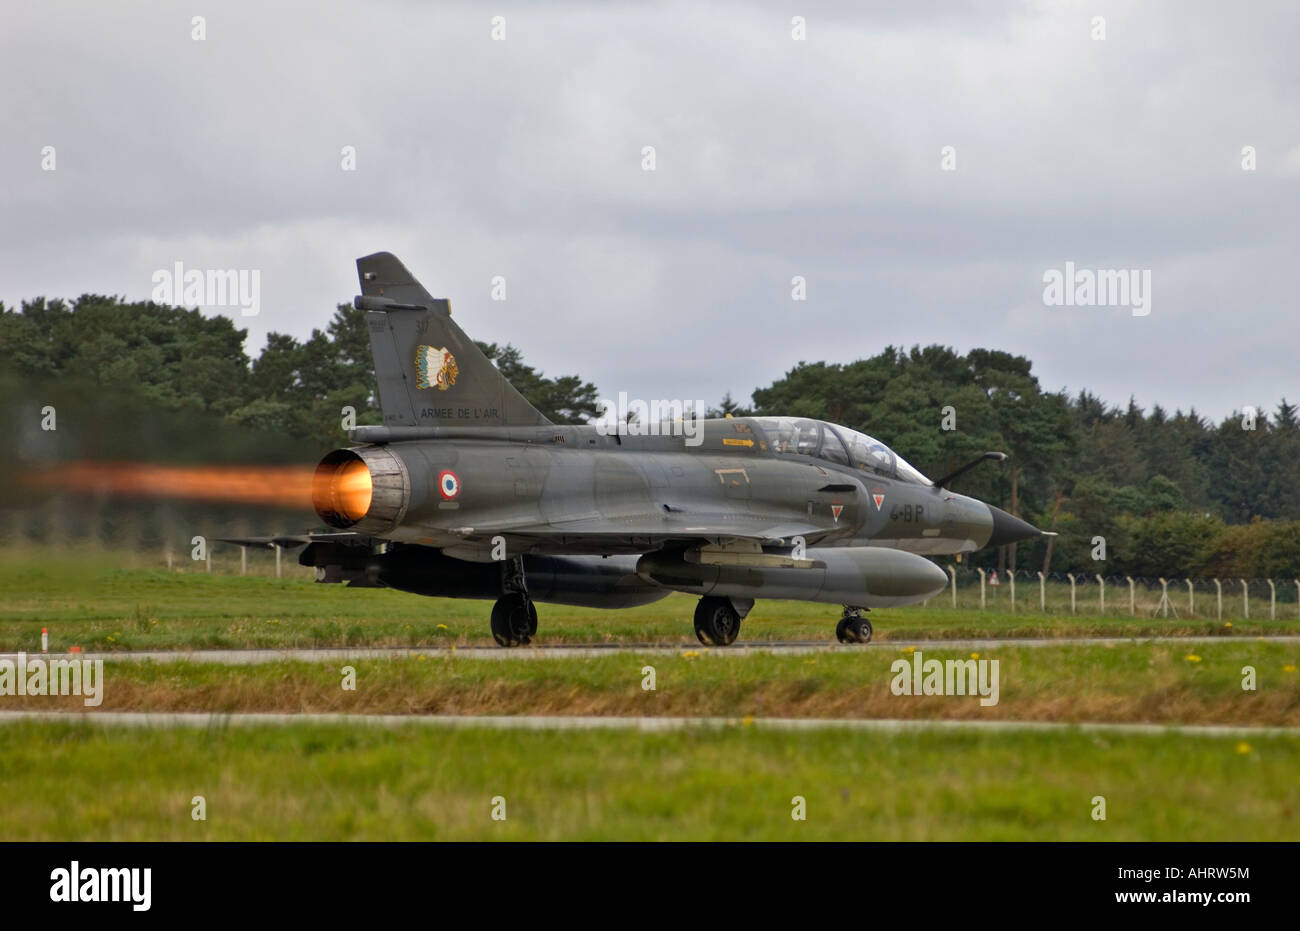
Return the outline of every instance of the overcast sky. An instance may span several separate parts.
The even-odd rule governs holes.
[[[0,96],[0,301],[99,293],[149,299],[154,271],[173,267],[260,269],[261,314],[240,320],[254,355],[272,330],[304,337],[357,291],[354,258],[378,250],[394,251],[474,338],[515,344],[547,374],[581,373],[609,396],[716,400],[768,385],[801,360],[853,361],[895,343],[997,348],[1029,356],[1043,385],[1221,416],[1244,405],[1300,399],[1297,270],[1300,260],[1300,9],[1293,3],[656,3],[101,3],[6,4],[0,42],[6,77]],[[1151,270],[1151,313],[1135,317],[1127,307],[1044,306],[1044,273],[1069,261],[1079,268]],[[504,276],[508,300],[491,301],[491,280]],[[791,300],[793,276],[806,279],[807,301]],[[42,171],[42,147],[55,147],[56,171]],[[342,147],[355,146],[356,171],[342,170]],[[206,17],[206,40],[192,39],[194,15]],[[1254,146],[1258,167],[1243,171],[1243,146]],[[505,17],[505,41],[493,40],[493,15]],[[942,170],[943,147],[955,148],[956,170]],[[655,147],[655,171],[643,170],[643,147]],[[794,16],[804,17],[806,40],[792,39]]]

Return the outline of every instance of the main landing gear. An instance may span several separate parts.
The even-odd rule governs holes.
[[[494,603],[491,613],[491,630],[494,638],[499,646],[510,647],[528,644],[536,633],[538,626],[537,611],[531,599],[525,594],[508,593]]]
[[[843,615],[836,627],[836,635],[839,642],[847,644],[859,643],[864,644],[870,642],[873,631],[871,623],[864,615],[866,609],[849,606],[845,606]]]
[[[534,604],[528,595],[521,557],[502,562],[502,597],[496,601],[492,609],[490,623],[493,636],[499,646],[510,647],[528,644],[538,630],[538,615]]]
[[[700,599],[694,615],[694,625],[697,638],[706,646],[726,646],[732,644],[738,636],[741,621],[753,607],[753,601],[714,596],[707,596]]]

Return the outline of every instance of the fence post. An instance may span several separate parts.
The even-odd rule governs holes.
[[[1071,613],[1076,614],[1075,575],[1070,573],[1067,575],[1070,583],[1071,599]]]
[[[1008,570],[1010,604],[1010,609],[1011,613],[1015,613],[1015,570]]]
[[[1040,608],[1045,614],[1045,574],[1040,570],[1037,574],[1040,582]]]
[[[240,575],[246,575],[247,567],[247,546],[240,545],[241,561],[241,566]]]
[[[1126,580],[1128,581],[1130,593],[1130,612],[1131,616],[1136,616],[1135,603],[1135,584],[1133,578],[1130,576],[1125,576]]]
[[[1222,585],[1220,580],[1214,577],[1213,581],[1216,586],[1217,616],[1218,620],[1222,620]]]
[[[276,578],[281,578],[281,553],[282,549],[279,544],[272,544],[275,552],[276,572]]]
[[[1168,583],[1166,579],[1160,577],[1159,581],[1162,586],[1162,591],[1161,608],[1163,617],[1168,617],[1168,604],[1167,587]]]
[[[1097,574],[1096,577],[1098,581],[1099,585],[1100,612],[1104,617],[1105,613],[1105,585],[1104,578],[1101,574]]]
[[[981,568],[976,567],[976,570],[979,576],[980,582],[980,606],[981,610],[984,610],[986,605],[985,598],[985,571]]]
[[[1246,579],[1239,579],[1243,587],[1243,605],[1244,613],[1243,618],[1247,620],[1249,619],[1248,584]]]
[[[1189,591],[1189,618],[1194,615],[1194,588],[1192,579],[1189,578],[1185,580]]]
[[[955,571],[955,567],[951,566],[947,567],[951,577],[952,605],[954,609],[957,607],[957,597]]]
[[[1275,620],[1276,591],[1274,582],[1270,579],[1267,580],[1270,590],[1270,620]]]

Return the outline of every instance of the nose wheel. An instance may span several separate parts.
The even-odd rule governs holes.
[[[852,608],[846,608],[844,614],[836,626],[836,635],[839,642],[847,644],[864,644],[870,642],[873,632],[872,623],[862,614],[862,609]]]
[[[700,599],[694,615],[694,625],[696,634],[701,643],[707,646],[725,646],[735,642],[739,631],[741,616],[728,598],[707,596]]]

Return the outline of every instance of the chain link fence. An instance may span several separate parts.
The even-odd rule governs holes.
[[[947,591],[929,600],[928,605],[1009,613],[1026,612],[1059,614],[1216,619],[1223,620],[1300,618],[1300,579],[1178,578],[1153,578],[1116,575],[1054,572],[1046,574],[1031,570],[1002,571],[945,566],[951,578]]]

